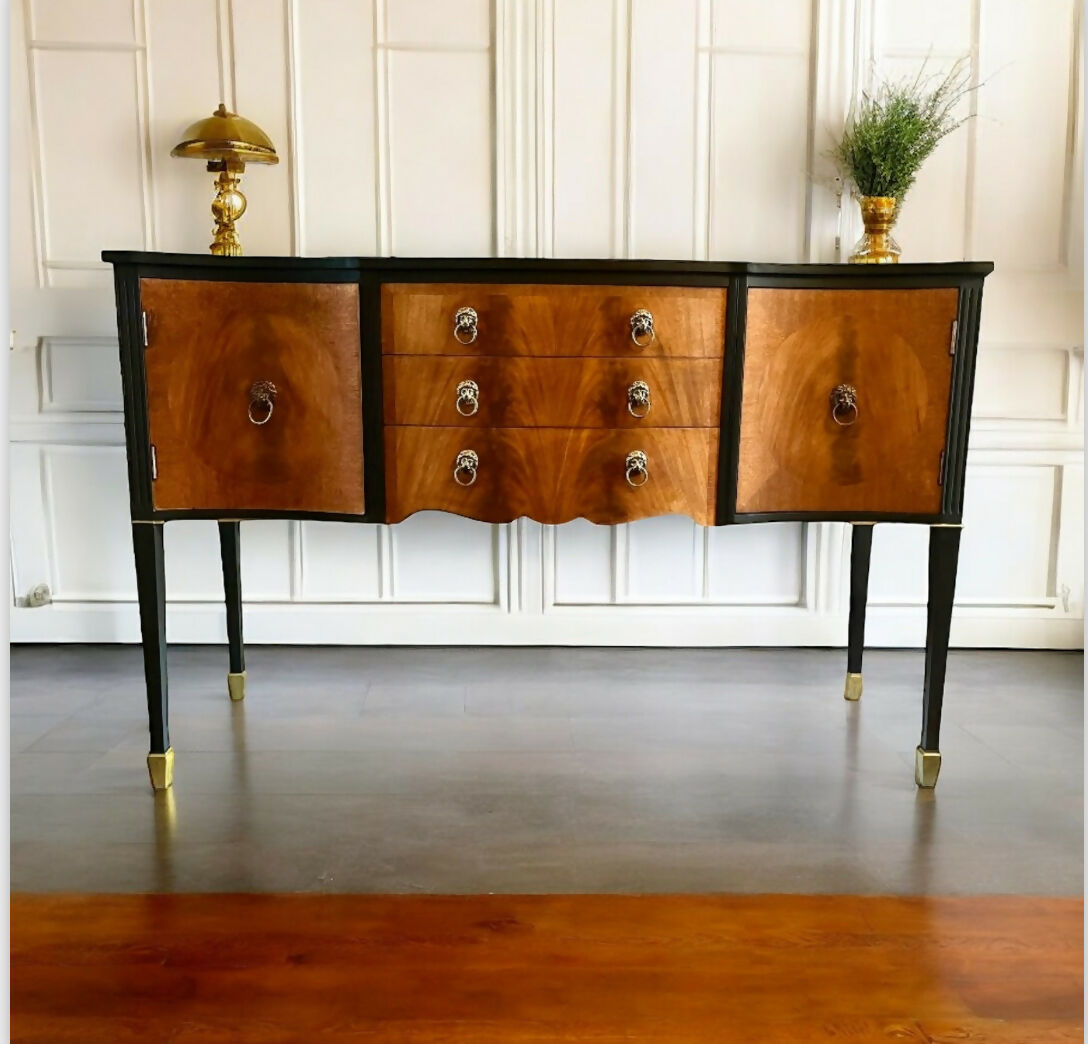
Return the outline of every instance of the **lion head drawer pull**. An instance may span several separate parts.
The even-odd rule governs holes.
[[[840,384],[833,389],[830,396],[832,418],[839,426],[851,426],[858,418],[857,392],[854,386],[847,384]]]
[[[470,449],[466,449],[459,452],[456,458],[453,474],[454,481],[464,487],[472,486],[476,483],[479,458],[476,452]]]
[[[455,406],[459,414],[465,417],[470,417],[476,414],[479,408],[479,386],[474,380],[463,380],[457,385]]]
[[[253,383],[249,392],[250,399],[248,409],[248,418],[254,425],[264,425],[271,419],[277,390],[274,383],[264,380],[260,380]]]
[[[641,349],[647,347],[655,340],[654,319],[652,313],[645,309],[637,309],[630,318],[631,338],[635,345]]]
[[[478,333],[478,315],[475,309],[471,307],[463,307],[458,309],[455,315],[453,334],[456,340],[463,345],[469,345],[477,339]]]
[[[648,461],[646,453],[638,449],[627,454],[625,475],[627,483],[631,486],[636,488],[645,485],[649,478]]]
[[[627,393],[627,408],[630,414],[637,419],[644,419],[651,410],[651,395],[649,386],[644,380],[636,380],[629,387]]]

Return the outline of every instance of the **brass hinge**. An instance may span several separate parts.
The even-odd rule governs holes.
[[[152,480],[156,480],[158,476],[157,457],[157,452],[155,444],[151,444],[150,448],[151,470],[151,474]]]
[[[143,347],[147,348],[149,343],[148,324],[148,315],[146,311],[141,312],[141,326]]]
[[[958,319],[952,322],[949,350],[949,355],[955,355],[958,338]]]
[[[945,476],[946,451],[942,449],[939,459],[938,485],[943,487]]]

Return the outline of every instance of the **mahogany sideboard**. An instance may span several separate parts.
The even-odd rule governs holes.
[[[916,752],[916,783],[932,788],[940,768],[939,731],[964,495],[964,476],[982,288],[990,262],[869,266],[634,261],[356,258],[223,258],[159,253],[104,252],[115,273],[130,499],[150,727],[149,770],[155,789],[171,786],[174,764],[168,729],[163,523],[180,518],[218,519],[225,590],[231,699],[245,696],[238,521],[255,517],[395,523],[420,510],[437,509],[497,524],[523,516],[551,525],[581,517],[602,525],[679,512],[706,526],[789,520],[834,520],[852,524],[846,699],[860,697],[865,608],[873,523],[910,522],[930,526],[928,615],[920,742]]]

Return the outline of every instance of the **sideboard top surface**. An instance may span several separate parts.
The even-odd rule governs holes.
[[[926,278],[981,278],[993,272],[994,264],[988,261],[903,263],[895,265],[852,265],[841,263],[757,263],[751,262],[634,259],[579,259],[465,257],[299,257],[289,256],[221,257],[204,254],[108,250],[101,253],[104,261],[117,265],[198,268],[213,270],[268,269],[371,271],[401,275],[423,272],[458,271],[541,277],[597,271],[629,275],[645,274],[682,276],[831,277],[878,281]]]

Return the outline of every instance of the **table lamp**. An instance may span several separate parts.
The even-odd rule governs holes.
[[[280,161],[268,136],[252,122],[226,109],[225,104],[221,103],[213,115],[196,122],[186,129],[182,141],[172,149],[171,155],[206,160],[208,172],[218,173],[216,195],[211,206],[215,224],[214,237],[210,247],[212,255],[239,256],[244,253],[234,225],[246,210],[246,198],[238,187],[247,162],[273,164]]]

